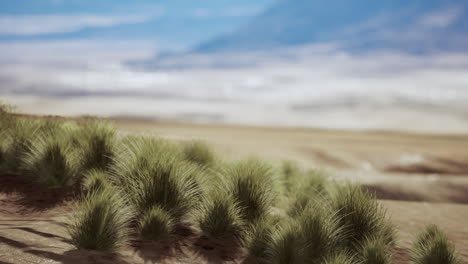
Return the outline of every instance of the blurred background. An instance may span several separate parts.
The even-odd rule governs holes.
[[[28,113],[75,116],[85,115],[152,120],[172,120],[184,122],[306,127],[357,130],[391,130],[439,133],[468,133],[468,0],[223,0],[177,0],[165,1],[143,0],[126,1],[120,0],[23,0],[19,1],[2,1],[0,8],[0,98],[17,106],[19,111]]]

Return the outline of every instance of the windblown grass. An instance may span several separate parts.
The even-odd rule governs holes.
[[[125,245],[128,239],[130,220],[134,217],[124,198],[122,193],[112,189],[105,189],[101,191],[92,193],[79,203],[78,207],[74,210],[75,214],[72,216],[71,223],[68,229],[73,244],[79,248],[113,252]]]
[[[348,237],[343,242],[343,246],[353,251],[357,251],[369,237],[379,237],[386,245],[393,246],[395,242],[395,237],[394,230],[386,218],[386,211],[378,203],[374,195],[364,191],[360,187],[347,184],[338,188],[332,200],[332,207],[337,212],[337,216],[339,220],[339,226],[343,227],[343,232]]]
[[[94,169],[105,170],[109,169],[115,156],[116,146],[116,134],[114,129],[106,123],[95,121],[88,121],[82,125],[79,129],[75,130],[75,140],[79,146],[80,154],[82,158],[82,166],[84,170]]]
[[[175,220],[176,222],[193,211],[198,207],[203,195],[203,190],[199,181],[196,168],[180,161],[168,160],[159,160],[145,166],[136,168],[136,175],[126,188],[128,189],[139,215],[145,212],[155,206],[158,206],[169,213]]]
[[[337,252],[328,258],[322,263],[327,264],[360,264],[354,258],[354,256],[346,252]]]
[[[268,255],[268,250],[270,245],[273,241],[273,235],[279,224],[280,218],[281,217],[272,215],[264,219],[260,219],[253,224],[247,227],[244,233],[242,242],[242,246],[247,249],[250,255],[260,258],[266,258]]]
[[[366,239],[363,244],[361,249],[359,252],[359,259],[361,264],[389,264],[393,263],[392,260],[392,249],[387,243],[387,241],[385,241],[381,238],[377,237],[372,237]]]
[[[201,230],[205,235],[213,237],[234,238],[242,240],[242,237],[245,224],[241,217],[241,213],[240,209],[234,200],[223,192],[215,191],[206,197],[199,212],[197,219]]]
[[[37,139],[38,135],[38,122],[30,121],[32,120],[17,119],[7,131],[1,136],[4,137],[2,145],[3,145],[2,150],[3,149],[1,169],[2,171],[13,174],[22,174],[23,162],[25,157],[30,153],[33,142]]]
[[[84,179],[82,184],[82,188],[84,192],[88,195],[92,193],[102,191],[102,190],[110,187],[111,186],[109,182],[109,175],[105,172],[100,170],[92,169],[85,173]]]
[[[274,181],[271,167],[267,164],[254,159],[249,159],[230,166],[226,171],[226,175],[230,181],[229,190],[241,210],[241,217],[248,223],[254,223],[256,220],[264,218],[269,214],[271,207],[275,203]]]
[[[305,257],[305,247],[301,229],[296,226],[294,221],[284,221],[275,231],[272,236],[272,241],[269,248],[267,252],[268,258],[272,264],[278,264],[304,263]]]
[[[317,202],[309,205],[298,218],[296,226],[300,229],[303,237],[304,258],[307,263],[318,263],[333,253],[336,252],[343,237],[338,221],[339,220],[336,215],[330,212],[330,208]]]
[[[154,206],[144,213],[139,222],[138,231],[141,237],[146,240],[156,241],[160,241],[169,239],[171,235],[174,231],[174,222],[170,214],[163,209],[157,206]]]
[[[418,235],[412,249],[411,259],[413,263],[418,264],[457,264],[461,263],[459,256],[455,249],[455,247],[451,241],[447,237],[436,225],[430,225],[425,228],[425,230]]]
[[[78,158],[72,148],[68,141],[64,140],[61,135],[56,135],[53,138],[43,135],[36,140],[31,144],[30,149],[26,154],[22,165],[25,172],[29,177],[50,188],[58,188],[72,185],[76,182],[79,171],[79,165]]]
[[[309,204],[317,201],[321,201],[328,204],[329,197],[328,182],[326,177],[323,172],[315,171],[310,172],[296,177],[295,181],[289,184],[290,188],[290,194],[289,194],[291,202],[287,211],[288,215],[294,217],[300,215]]]
[[[208,167],[214,164],[216,160],[215,155],[212,149],[205,143],[201,141],[192,141],[194,142],[186,143],[183,147],[183,155],[184,159],[188,161],[196,164],[200,166],[206,166]]]

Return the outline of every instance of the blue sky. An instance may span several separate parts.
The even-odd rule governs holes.
[[[235,29],[240,25],[269,6],[275,0],[199,0],[195,1],[183,0],[152,1],[148,0],[135,0],[131,1],[117,0],[23,0],[19,1],[3,1],[0,10],[0,42],[83,40],[91,40],[95,41],[110,40],[144,41],[154,43],[160,48],[169,49],[187,48],[198,42]]]

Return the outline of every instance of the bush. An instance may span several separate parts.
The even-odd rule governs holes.
[[[418,235],[412,249],[411,258],[412,262],[416,264],[455,264],[462,263],[456,251],[453,243],[449,241],[446,235],[435,225],[430,225],[425,228],[425,230]]]
[[[332,208],[337,212],[337,216],[339,220],[339,224],[343,229],[343,233],[347,235],[347,239],[343,241],[344,246],[350,250],[357,251],[369,237],[376,237],[381,238],[386,245],[394,246],[394,229],[386,219],[386,212],[378,203],[374,195],[364,191],[359,187],[350,185],[346,185],[338,188],[332,200]]]
[[[116,149],[116,139],[115,130],[111,127],[108,124],[96,121],[89,121],[81,126],[79,130],[74,130],[75,134],[72,136],[76,137],[73,140],[79,145],[80,155],[82,158],[82,166],[84,170],[95,169],[104,170],[108,170],[114,158]]]
[[[165,240],[169,239],[174,230],[174,223],[170,215],[164,210],[158,206],[154,206],[146,212],[144,213],[139,222],[138,229],[139,233],[142,238],[146,240],[157,241]]]
[[[392,264],[392,249],[382,238],[376,237],[372,237],[374,238],[369,238],[365,240],[359,253],[360,263],[365,264]]]
[[[75,214],[72,216],[71,223],[68,229],[73,244],[79,248],[113,252],[117,250],[121,247],[126,244],[128,237],[129,231],[128,227],[133,215],[123,197],[122,193],[110,188],[101,191],[92,193],[81,201],[75,210]]]
[[[238,206],[229,195],[227,195],[223,192],[215,192],[205,199],[203,203],[197,219],[201,230],[205,235],[215,237],[224,237],[242,239],[244,224],[240,216],[240,210]]]
[[[35,141],[30,148],[24,159],[23,166],[24,170],[29,177],[51,188],[57,188],[73,185],[76,181],[79,170],[79,166],[76,155],[73,152],[70,144],[58,135],[53,138],[48,137],[44,135]]]
[[[202,166],[210,166],[214,164],[216,159],[215,160],[215,155],[213,151],[211,149],[206,143],[199,141],[194,141],[192,142],[184,145],[183,150],[183,155],[184,159],[188,161],[196,164]]]
[[[275,198],[273,181],[272,176],[272,171],[270,166],[257,160],[251,159],[250,160],[242,161],[228,168],[226,172],[227,176],[230,181],[229,191],[231,192],[232,196],[238,204],[240,206],[242,218],[248,223],[252,223],[259,219],[265,218],[268,215]]]
[[[88,195],[92,193],[100,191],[104,189],[109,188],[110,184],[108,179],[108,175],[103,171],[94,169],[85,173],[85,177],[82,186],[83,191]]]

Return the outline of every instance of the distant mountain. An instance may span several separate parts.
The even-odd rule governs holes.
[[[321,43],[333,43],[344,49],[357,52],[379,49],[391,49],[411,53],[423,53],[427,52],[468,50],[468,0],[314,0],[280,0],[264,12],[233,32],[202,43],[193,49],[193,53],[235,52],[242,51],[265,50],[278,48]]]

